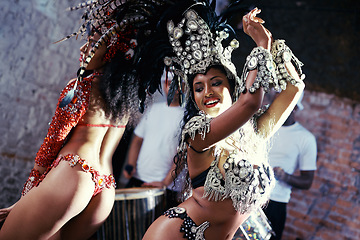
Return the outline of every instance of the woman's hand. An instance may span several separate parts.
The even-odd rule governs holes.
[[[265,21],[255,16],[261,12],[261,10],[257,8],[255,8],[243,17],[243,22],[242,20],[243,28],[244,32],[248,35],[254,40],[257,45],[269,50],[270,50],[272,42],[272,36],[271,32],[262,25]]]
[[[273,168],[274,172],[275,178],[280,181],[286,182],[287,174],[281,167],[275,167]]]

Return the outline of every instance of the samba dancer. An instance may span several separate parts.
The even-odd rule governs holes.
[[[167,19],[167,24],[163,26],[173,51],[164,61],[188,86],[182,91],[187,92],[186,110],[182,135],[175,160],[178,167],[187,166],[191,184],[192,195],[177,207],[169,209],[150,226],[143,239],[212,239],[216,240],[232,238],[236,231],[252,211],[262,206],[267,202],[273,183],[273,172],[267,160],[266,140],[280,127],[295,105],[304,88],[301,76],[301,64],[282,40],[272,41],[271,33],[263,26],[264,21],[256,16],[261,11],[256,8],[243,17],[243,29],[254,41],[256,46],[247,58],[242,75],[238,77],[235,67],[231,60],[231,51],[238,47],[238,40],[230,38],[231,28],[218,20],[213,12],[213,5],[208,5],[206,1],[189,1],[181,7],[174,8]],[[268,109],[261,112],[258,111],[262,103],[264,93],[272,86],[282,91]],[[231,44],[224,48],[221,42],[227,38]],[[181,84],[174,84],[180,88]]]
[[[101,0],[84,3],[72,9],[87,8],[83,17],[84,23],[77,32],[66,37],[89,35],[87,43],[81,47],[81,66],[78,72],[78,78],[70,81],[61,93],[57,107],[46,137],[35,158],[35,164],[25,185],[20,200],[12,206],[0,211],[1,220],[6,219],[0,233],[0,239],[87,239],[98,229],[108,216],[113,206],[115,193],[115,180],[112,174],[112,156],[124,131],[124,127],[137,115],[139,103],[138,90],[138,81],[134,73],[133,59],[137,24],[144,24],[149,18],[138,18],[134,12],[127,10],[127,14],[121,13],[123,9],[128,9],[129,4],[142,8],[140,1],[130,1],[126,4],[119,1],[105,1]],[[141,89],[145,89],[147,84],[143,84]],[[144,93],[141,98],[144,106]]]

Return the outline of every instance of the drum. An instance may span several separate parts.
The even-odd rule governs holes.
[[[97,232],[97,240],[141,240],[147,229],[155,219],[161,215],[166,210],[165,189],[151,188],[131,188],[127,189],[116,189],[115,196],[115,202],[112,210],[108,218]]]
[[[250,216],[248,218],[240,227],[236,233],[233,239],[234,240],[269,240],[273,232],[269,222],[265,214],[262,209],[258,209],[258,210],[252,212]]]

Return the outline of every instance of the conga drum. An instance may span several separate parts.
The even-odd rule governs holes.
[[[147,229],[155,219],[161,215],[166,209],[165,189],[153,188],[130,188],[126,189],[116,189],[115,194],[115,200],[113,208],[108,218],[97,232],[97,240],[141,240]]]
[[[258,209],[258,210],[252,212],[248,218],[240,227],[236,233],[233,239],[234,240],[269,240],[273,232],[270,223],[262,209]]]

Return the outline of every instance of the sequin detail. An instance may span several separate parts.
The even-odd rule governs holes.
[[[296,86],[299,82],[289,74],[285,66],[286,62],[292,62],[301,80],[302,80],[306,77],[305,76],[302,71],[301,66],[302,68],[303,64],[293,53],[289,47],[285,44],[285,40],[276,40],[272,43],[271,52],[272,56],[276,65],[276,70],[275,70],[281,89],[284,90],[286,89],[287,82],[291,83],[291,84]]]
[[[33,187],[38,185],[40,178],[41,174],[37,169],[33,168],[31,171],[29,176],[27,180],[24,185],[22,192],[22,196],[26,195]]]
[[[205,182],[204,189],[204,196],[210,200],[219,201],[227,198],[231,198],[235,210],[243,214],[259,207],[267,201],[269,196],[271,187],[272,171],[269,165],[264,163],[260,166],[255,166],[248,161],[243,159],[241,160],[237,160],[237,152],[235,151],[227,156],[223,166],[225,173],[225,177],[222,175],[218,166],[220,155],[217,155],[215,159],[212,163]]]
[[[248,89],[250,93],[253,93],[261,87],[263,88],[265,92],[269,92],[271,85],[276,89],[280,89],[278,82],[275,72],[275,65],[274,67],[272,56],[269,50],[267,50],[261,47],[256,47],[251,51],[250,55],[246,58],[246,62],[241,76],[242,88],[240,88],[240,92],[245,92],[246,88],[246,79],[248,75],[249,71],[256,69],[258,70],[255,80],[251,87]]]
[[[66,106],[62,108],[59,107],[59,104],[66,95],[68,91],[72,89],[75,83],[75,81],[70,82],[64,89],[61,93],[58,104],[56,110],[49,127],[48,132],[37,154],[35,159],[35,163],[40,166],[45,168],[49,167],[56,158],[59,152],[63,145],[66,138],[73,127],[77,125],[78,122],[88,109],[89,101],[90,100],[91,84],[94,74],[91,77],[85,78],[78,84],[75,95],[72,101]]]
[[[174,207],[164,212],[164,215],[170,218],[179,218],[183,220],[184,220],[180,228],[180,232],[184,233],[184,238],[191,240],[205,240],[204,233],[204,232],[210,225],[211,224],[207,221],[203,222],[202,224],[198,226],[187,214],[185,208],[178,207]]]
[[[113,187],[116,188],[115,178],[114,178],[112,174],[107,175],[101,174],[87,163],[87,161],[81,158],[77,155],[72,154],[68,154],[64,156],[59,156],[53,163],[49,169],[56,168],[60,161],[65,160],[63,161],[68,161],[71,167],[75,167],[77,164],[81,166],[82,170],[85,172],[91,173],[93,182],[95,183],[95,189],[93,195],[94,196],[101,192],[102,191],[104,187],[109,188]],[[45,173],[43,176],[46,175]]]
[[[178,152],[185,151],[188,145],[187,144],[186,140],[189,136],[193,141],[195,139],[195,135],[198,133],[200,134],[202,139],[204,139],[206,134],[210,132],[210,123],[212,119],[212,118],[206,116],[206,114],[202,111],[200,111],[198,116],[193,117],[187,122],[182,130],[182,135],[180,144],[178,148]]]

